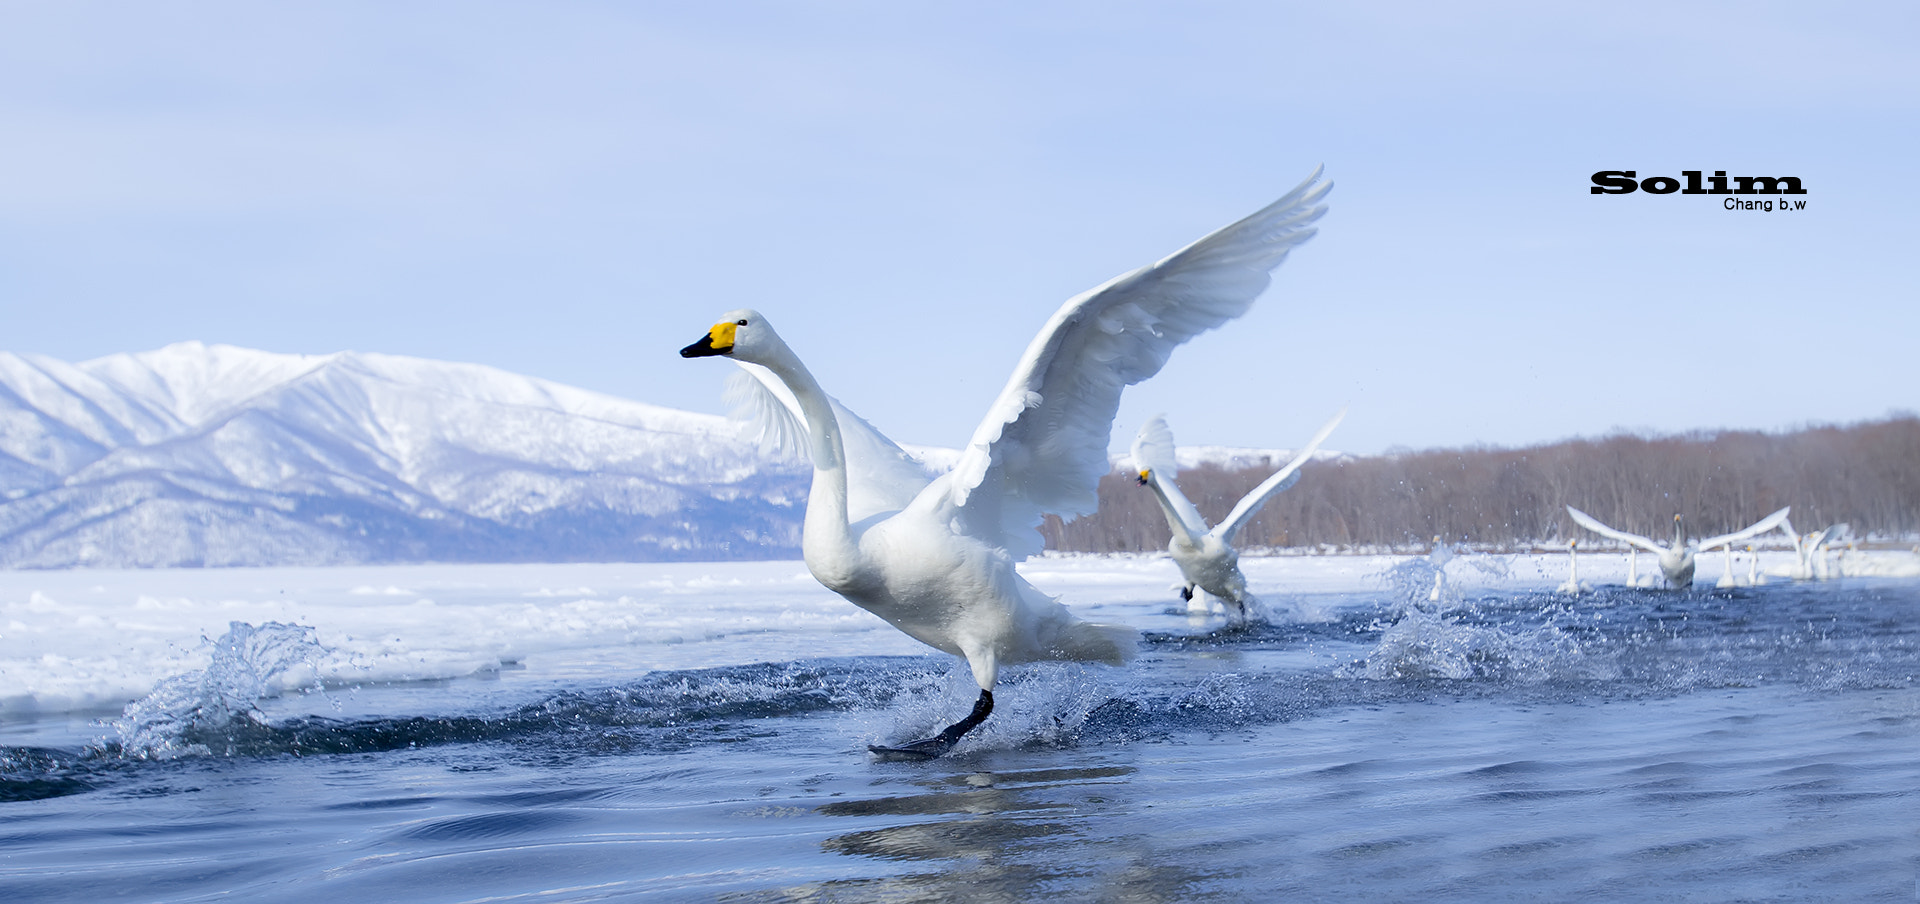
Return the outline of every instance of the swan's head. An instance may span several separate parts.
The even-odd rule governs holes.
[[[762,315],[752,309],[740,309],[728,313],[699,340],[682,349],[679,354],[687,358],[722,355],[755,362],[760,358],[756,353],[777,340]]]
[[[1151,472],[1148,468],[1139,471],[1136,480],[1138,485],[1144,486],[1149,483]]]

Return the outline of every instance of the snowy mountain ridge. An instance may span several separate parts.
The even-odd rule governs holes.
[[[808,477],[800,463],[771,458],[728,419],[647,405],[485,367],[378,354],[289,355],[182,342],[151,352],[114,355],[74,365],[39,355],[0,355],[0,567],[322,564],[394,561],[549,561],[764,557],[795,554]]]

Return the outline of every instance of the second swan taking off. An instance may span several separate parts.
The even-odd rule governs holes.
[[[942,755],[990,715],[999,666],[1039,660],[1124,661],[1132,654],[1137,634],[1128,628],[1087,624],[1019,576],[1014,564],[1041,547],[1036,527],[1043,513],[1080,514],[1095,509],[1097,480],[1108,471],[1107,448],[1122,389],[1156,374],[1176,346],[1245,312],[1270,283],[1270,271],[1315,231],[1310,224],[1326,212],[1319,202],[1330,187],[1316,172],[1271,205],[1150,265],[1124,274],[1067,301],[1038,333],[950,472],[932,478],[900,466],[899,448],[836,404],[759,311],[732,310],[680,354],[686,357],[724,356],[764,367],[766,380],[789,392],[792,401],[760,405],[769,415],[798,408],[800,421],[789,428],[801,438],[815,470],[803,526],[802,549],[807,568],[823,585],[924,643],[966,660],[981,691],[969,715],[929,738],[896,747],[869,748],[882,757],[923,758]]]
[[[1219,524],[1209,529],[1202,515],[1185,496],[1173,479],[1177,471],[1172,433],[1160,415],[1144,423],[1130,451],[1141,484],[1153,491],[1172,533],[1168,548],[1185,581],[1181,596],[1192,603],[1196,588],[1230,605],[1229,620],[1236,626],[1250,621],[1253,598],[1246,590],[1246,580],[1238,565],[1238,555],[1232,544],[1235,536],[1271,498],[1298,480],[1298,469],[1308,461],[1344,417],[1344,408],[1320,429],[1300,452],[1286,465],[1244,496]]]

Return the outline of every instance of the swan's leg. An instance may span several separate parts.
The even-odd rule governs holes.
[[[958,742],[960,738],[983,722],[991,714],[993,707],[993,697],[990,691],[983,689],[972,710],[968,716],[948,727],[935,736],[895,747],[870,746],[869,751],[883,759],[920,760],[936,758],[946,753]]]
[[[993,711],[993,697],[990,690],[997,682],[997,656],[993,648],[986,644],[970,644],[963,642],[962,646],[972,673],[981,691],[970,713],[963,719],[947,727],[937,735],[896,747],[869,746],[870,752],[884,759],[922,760],[934,758],[945,754],[967,733],[981,724]]]

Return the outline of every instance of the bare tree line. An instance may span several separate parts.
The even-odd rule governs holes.
[[[1625,433],[1518,449],[1472,447],[1309,462],[1298,484],[1274,498],[1236,538],[1240,547],[1382,548],[1422,545],[1435,536],[1484,547],[1511,548],[1558,542],[1583,534],[1564,513],[1569,504],[1623,530],[1664,538],[1676,513],[1684,514],[1690,535],[1710,535],[1738,529],[1783,506],[1793,506],[1792,522],[1803,531],[1846,521],[1856,534],[1905,539],[1920,533],[1920,417],[1901,413],[1886,420],[1777,433],[1726,431],[1651,437]],[[1101,480],[1098,513],[1066,523],[1051,517],[1041,528],[1050,549],[1091,552],[1164,550],[1170,532],[1150,493],[1126,473],[1114,472]],[[1176,482],[1212,524],[1224,517],[1234,503],[1282,463],[1268,467],[1232,469],[1209,465],[1183,471]]]

